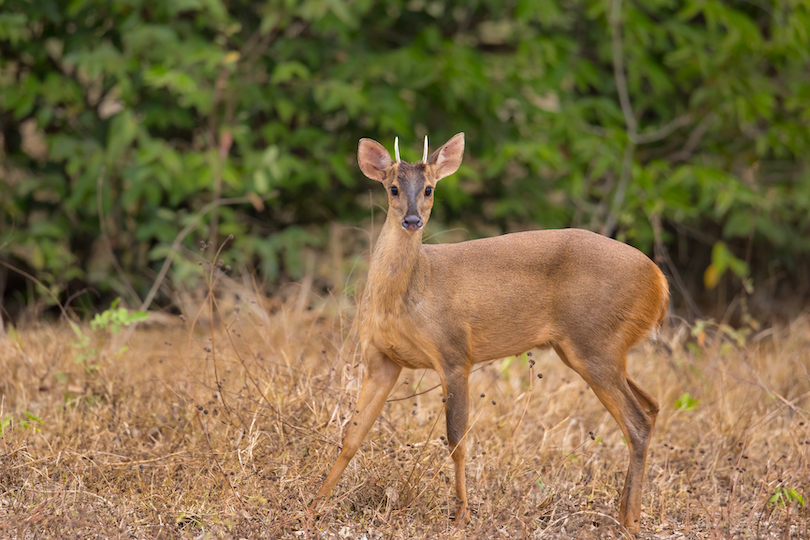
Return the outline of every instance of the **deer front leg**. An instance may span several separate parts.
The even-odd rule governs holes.
[[[467,522],[468,514],[468,506],[465,469],[466,459],[466,437],[468,418],[469,396],[468,388],[469,366],[447,369],[442,377],[445,397],[447,434],[448,441],[455,470],[455,491],[458,502],[456,512],[456,525],[460,526]]]
[[[337,483],[346,467],[353,457],[373,424],[379,415],[386,400],[397,380],[402,368],[380,352],[375,352],[369,356],[366,366],[366,372],[362,383],[358,400],[353,412],[353,417],[349,424],[339,456],[309,509],[314,509],[316,504],[327,499],[331,491]]]

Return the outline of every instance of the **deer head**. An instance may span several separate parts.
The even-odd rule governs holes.
[[[401,224],[402,229],[411,233],[421,230],[428,221],[434,200],[433,191],[439,180],[456,172],[461,163],[464,149],[464,133],[458,133],[428,157],[428,140],[426,136],[422,161],[412,163],[404,162],[399,159],[398,139],[395,143],[396,162],[392,160],[388,151],[379,143],[371,139],[364,138],[360,140],[358,150],[358,163],[362,171],[369,179],[380,181],[387,190],[389,202],[388,219]]]

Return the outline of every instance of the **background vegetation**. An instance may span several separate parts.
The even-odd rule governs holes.
[[[354,155],[359,137],[374,137],[389,146],[400,135],[404,160],[418,160],[420,138],[429,133],[434,147],[458,131],[466,131],[468,145],[463,169],[440,184],[431,233],[462,227],[466,232],[439,236],[444,241],[525,228],[582,226],[618,237],[652,254],[654,245],[677,293],[696,297],[690,309],[725,300],[753,281],[763,297],[807,298],[810,272],[810,1],[538,0],[489,1],[395,0],[388,2],[319,0],[258,2],[209,0],[2,0],[0,14],[0,261],[32,273],[61,301],[91,288],[77,300],[88,310],[119,295],[132,307],[140,306],[172,246],[180,250],[171,268],[174,284],[190,281],[197,242],[234,237],[227,261],[271,288],[309,274],[323,290],[343,275],[319,262],[339,232],[331,223],[358,224],[368,219],[380,194],[357,172]],[[38,299],[53,303],[52,297],[3,265],[0,275],[6,317]],[[357,254],[368,244],[359,234],[343,251]],[[172,290],[156,291],[159,306],[170,302]]]

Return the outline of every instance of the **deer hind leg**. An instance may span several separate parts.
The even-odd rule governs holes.
[[[658,410],[658,405],[655,399],[641,388],[626,373],[626,358],[624,353],[609,355],[604,352],[587,358],[581,358],[570,351],[566,352],[554,347],[566,363],[581,375],[620,426],[629,450],[630,460],[625,482],[620,499],[619,520],[630,533],[639,533],[640,527],[642,486],[647,452]]]
[[[466,438],[469,409],[469,393],[468,388],[469,366],[446,370],[441,376],[446,404],[446,419],[448,444],[454,464],[455,478],[455,493],[458,501],[455,519],[457,526],[463,525],[469,516],[468,507],[465,466],[466,462]]]
[[[353,457],[379,415],[386,400],[397,380],[402,368],[383,354],[377,353],[369,357],[366,372],[361,387],[358,400],[354,410],[354,414],[345,435],[341,452],[321,488],[314,499],[310,508],[314,509],[315,505],[328,497],[331,491],[337,483],[346,467]]]

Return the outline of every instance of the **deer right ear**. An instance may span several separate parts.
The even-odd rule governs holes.
[[[438,149],[429,157],[427,162],[435,167],[436,180],[439,180],[456,172],[460,166],[462,161],[465,143],[465,137],[463,131],[454,136]]]
[[[385,178],[385,171],[392,166],[393,162],[388,151],[382,145],[376,141],[368,138],[364,138],[359,140],[358,153],[358,163],[361,170],[368,178],[382,182]]]

